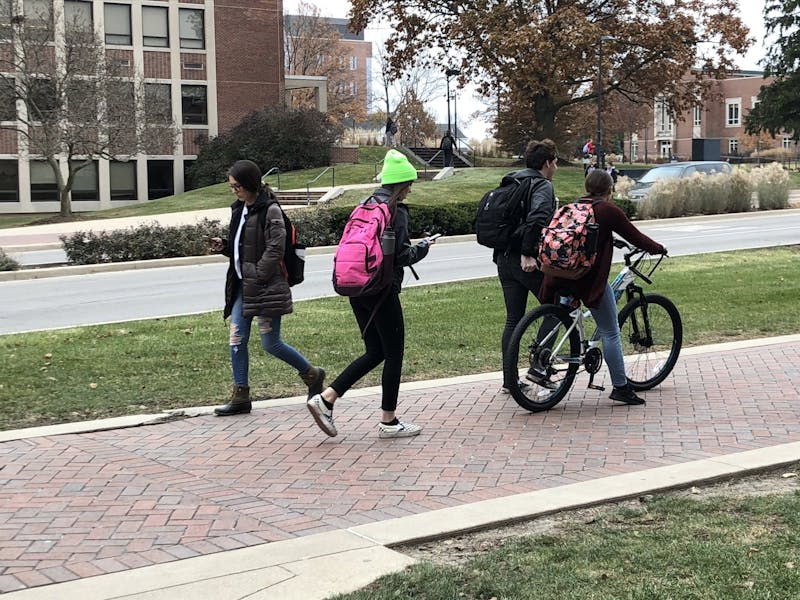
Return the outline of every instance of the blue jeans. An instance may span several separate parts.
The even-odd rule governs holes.
[[[597,307],[589,309],[596,323],[603,345],[603,355],[611,376],[612,386],[617,387],[624,387],[627,383],[623,355],[616,303],[611,285],[607,284],[606,289]]]
[[[231,317],[230,336],[231,361],[234,384],[240,386],[248,386],[249,361],[248,344],[250,336],[252,317],[244,317],[242,313],[242,291],[240,286],[233,307]],[[257,316],[261,344],[265,351],[293,367],[301,374],[306,373],[311,366],[307,359],[295,349],[282,340],[280,334],[281,316],[267,317]]]

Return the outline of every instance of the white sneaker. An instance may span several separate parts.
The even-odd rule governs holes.
[[[320,429],[329,436],[335,437],[338,433],[333,421],[332,410],[326,407],[320,394],[316,394],[307,401],[307,407]]]
[[[423,427],[409,423],[399,422],[395,425],[386,425],[382,423],[379,424],[379,438],[399,438],[417,436],[422,430]]]

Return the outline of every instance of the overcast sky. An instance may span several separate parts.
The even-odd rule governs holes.
[[[764,0],[738,0],[742,19],[751,28],[751,35],[756,41],[746,55],[737,61],[740,68],[748,70],[757,70],[761,68],[757,63],[764,55],[763,42],[764,38],[763,15]],[[480,107],[479,101],[473,98],[473,94],[468,90],[459,90],[458,95],[459,121],[460,127],[473,137],[483,138],[485,134],[485,125],[481,123],[474,123],[466,124],[462,121],[471,113]],[[349,0],[307,0],[307,3],[319,5],[322,16],[338,18],[346,18],[351,5]],[[433,102],[429,109],[439,121],[444,122],[447,114],[445,94],[443,92],[441,100]],[[284,0],[284,13],[296,13],[300,0]],[[372,30],[368,29],[365,34],[367,40],[379,41],[386,35],[379,30]],[[706,0],[710,2],[715,0]]]

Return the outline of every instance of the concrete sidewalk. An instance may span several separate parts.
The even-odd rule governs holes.
[[[127,424],[158,422],[151,426],[106,429],[122,423],[97,422],[7,433],[0,447],[0,590],[12,599],[195,599],[269,598],[313,600],[356,589],[383,574],[405,568],[412,560],[392,548],[410,542],[798,462],[800,458],[800,366],[800,334],[778,338],[685,349],[673,374],[661,387],[646,393],[646,407],[615,405],[604,393],[586,389],[586,377],[579,377],[569,397],[549,412],[529,414],[500,392],[499,373],[402,385],[400,415],[426,427],[416,439],[380,440],[375,434],[380,392],[373,388],[351,391],[336,408],[339,437],[326,438],[308,415],[302,397],[257,403],[252,414],[218,419],[205,407],[186,411],[189,419],[147,414]]]

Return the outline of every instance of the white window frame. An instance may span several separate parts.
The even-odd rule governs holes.
[[[702,125],[702,106],[699,104],[695,104],[693,110],[693,126],[697,127]]]
[[[106,45],[117,46],[132,46],[133,42],[131,15],[131,5],[108,2],[104,4],[104,28],[105,26],[104,38]],[[121,15],[122,10],[127,9],[127,32],[125,32],[124,24],[115,24],[118,25],[123,25],[122,27],[113,29],[113,33],[109,34],[108,24],[113,20],[108,18],[108,11],[110,7],[116,7],[112,10],[119,10]],[[127,40],[126,42],[114,41],[108,41],[108,35],[116,36],[118,38],[125,36]]]
[[[672,151],[672,140],[659,140],[659,156],[662,158],[671,158],[672,154],[671,149]]]
[[[67,28],[80,23],[75,19],[78,15],[86,17],[88,20],[79,24],[83,25],[81,31],[85,31],[89,32],[93,31],[93,5],[91,1],[83,0],[65,0],[64,5],[64,11],[65,25]],[[68,12],[73,13],[68,15]]]
[[[672,116],[669,111],[668,104],[664,98],[660,98],[656,100],[655,109],[655,127],[656,135],[667,134],[671,135],[674,130],[674,124]]]
[[[206,33],[206,15],[204,10],[200,8],[179,8],[179,16],[180,48],[186,50],[204,50],[207,44]],[[184,23],[184,17],[190,13],[196,13],[200,15],[203,21],[202,33],[200,38],[191,37],[184,35],[190,33]]]
[[[154,6],[146,5],[142,7],[142,44],[146,47],[169,47],[169,22],[168,7]],[[155,27],[147,29],[153,23]]]
[[[740,127],[742,115],[741,112],[741,98],[727,98],[725,102],[725,119],[726,127]]]
[[[730,138],[728,142],[728,151],[729,155],[738,155],[739,149],[739,143],[737,138]]]
[[[350,70],[356,70],[358,67],[358,60],[357,56],[351,56],[350,59]]]
[[[782,137],[782,148],[786,150],[788,150],[792,148],[792,144],[793,140],[792,140],[791,136],[785,135],[783,136]]]

